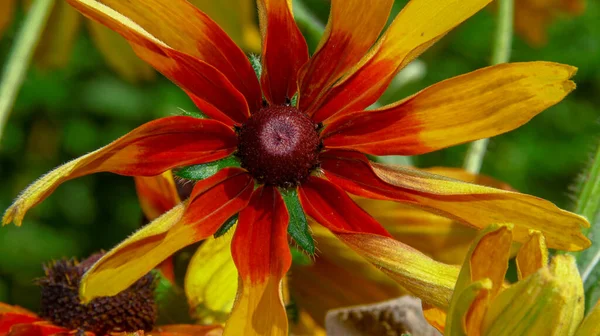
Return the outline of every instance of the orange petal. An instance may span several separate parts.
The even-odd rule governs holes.
[[[68,332],[69,330],[62,327],[56,326],[48,322],[44,321],[38,321],[40,322],[26,323],[16,324],[11,327],[9,332],[6,336],[53,336]]]
[[[259,13],[260,25],[262,37],[262,71],[261,82],[264,96],[270,104],[281,105],[286,104],[286,99],[291,99],[297,90],[297,78],[299,70],[308,61],[308,50],[305,40],[295,22],[291,11],[292,1],[288,0],[257,0]]]
[[[122,175],[137,176],[150,176],[160,174],[171,168],[207,162],[226,157],[235,150],[237,143],[237,138],[232,129],[217,121],[200,119],[191,117],[178,116],[163,118],[144,124],[106,146],[86,155],[71,161],[55,169],[39,179],[22,192],[12,205],[6,211],[3,218],[4,225],[14,221],[16,225],[20,225],[24,216],[27,211],[50,195],[60,184],[71,179],[98,172],[110,172]]]
[[[445,311],[439,308],[429,305],[423,304],[423,313],[425,318],[430,325],[437,329],[440,333],[444,334],[445,327],[447,315]]]
[[[300,109],[311,115],[314,111],[310,108],[315,101],[348,70],[357,63],[376,40],[387,21],[393,2],[392,0],[379,0],[376,5],[368,1],[358,0],[332,0],[328,24],[316,51],[307,64],[302,67],[299,77],[300,89],[298,105]]]
[[[523,279],[539,270],[539,269],[548,265],[548,251],[546,245],[545,237],[538,231],[532,231],[529,238],[521,247],[516,258],[516,262],[519,280]]]
[[[154,70],[137,56],[129,44],[120,35],[106,27],[94,21],[86,20],[86,24],[91,37],[96,47],[101,53],[107,65],[124,79],[132,83],[136,83],[156,78]]]
[[[173,176],[171,171],[167,171],[159,175],[148,177],[136,176],[134,178],[136,190],[143,213],[148,220],[153,220],[172,208],[181,202],[177,190]]]
[[[252,111],[258,110],[262,102],[260,88],[254,72],[246,56],[217,24],[191,4],[183,0],[172,0],[167,3],[157,0],[144,1],[96,0],[68,0],[68,2],[85,15],[111,28],[127,39],[140,57],[202,101],[200,109],[208,115],[223,121],[228,117],[241,124],[249,115],[248,107]]]
[[[93,265],[84,276],[81,283],[80,294],[83,300],[87,302],[96,297],[114,295],[127,288],[161,262],[181,248],[210,236],[229,218],[246,206],[253,188],[252,178],[243,170],[235,168],[226,168],[209,178],[199,181],[194,188],[189,200],[177,206],[138,231],[109,252]]]
[[[331,151],[320,154],[321,165],[327,177],[348,192],[364,197],[397,201],[412,204],[428,211],[448,217],[476,228],[483,228],[493,223],[514,223],[514,240],[524,243],[528,238],[530,229],[538,230],[545,235],[549,247],[571,251],[581,250],[589,247],[590,241],[580,232],[584,228],[589,227],[589,223],[583,217],[560,209],[550,202],[533,196],[471,184],[437,175],[430,174],[420,170],[372,163],[362,154],[338,151]]]
[[[305,212],[321,224],[326,227],[348,246],[386,273],[404,287],[428,303],[442,307],[447,307],[458,272],[456,267],[451,266],[436,262],[418,251],[389,237],[389,235],[376,221],[357,206],[351,200],[341,189],[330,182],[316,177],[310,177],[299,189],[300,199]]]
[[[12,22],[14,14],[16,0],[5,0],[0,3],[0,38],[2,37],[5,30],[9,27]]]
[[[240,214],[238,223],[232,243],[232,255],[239,273],[238,291],[236,301],[225,328],[225,335],[273,335],[288,336],[288,323],[281,292],[282,280],[291,265],[291,254],[289,250],[287,235],[287,226],[289,218],[282,196],[274,187],[264,186],[258,188],[253,194],[249,204]]]
[[[0,335],[4,336],[12,329],[17,325],[22,324],[28,324],[42,320],[34,314],[26,311],[21,313],[22,308],[18,307],[14,307],[14,311],[6,311],[0,310]],[[3,304],[1,305],[7,306],[7,310],[13,307]],[[1,306],[0,309],[4,309]]]
[[[576,71],[575,67],[549,62],[529,62],[497,65],[482,69],[438,83],[404,100],[374,111],[362,111],[346,115],[331,122],[323,131],[324,145],[328,148],[334,148],[355,150],[374,155],[413,155],[422,154],[479,139],[487,138],[510,131],[522,125],[547,108],[559,102],[576,87],[570,79]]]
[[[492,0],[447,0],[441,1],[419,0],[411,0],[398,15],[378,42],[367,56],[343,78],[321,99],[319,108],[312,117],[317,122],[323,121],[337,113],[341,114],[364,109],[376,101],[383,92],[397,72],[456,26],[474,14],[488,4]]]

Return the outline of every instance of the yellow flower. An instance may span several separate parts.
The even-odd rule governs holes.
[[[514,18],[515,29],[518,34],[526,40],[529,44],[538,46],[545,44],[547,39],[546,32],[548,27],[557,17],[567,15],[576,15],[581,13],[585,8],[585,0],[515,0],[515,14]]]
[[[136,82],[153,79],[155,75],[154,70],[146,63],[139,59],[129,44],[119,34],[104,26],[91,20],[83,20],[84,17],[64,1],[56,1],[53,8],[35,54],[35,61],[38,66],[48,69],[63,67],[69,62],[73,45],[82,25],[86,26],[93,42],[102,55],[108,66],[126,80],[132,82]],[[249,52],[260,52],[260,35],[254,18],[255,10],[254,1],[242,0],[193,0],[192,3],[202,10],[220,25],[236,43]],[[2,0],[0,4],[0,37],[11,22],[16,8],[17,0]],[[23,4],[28,7],[32,0],[23,0]]]
[[[512,225],[493,225],[479,234],[466,257],[457,281],[447,316],[436,308],[426,309],[425,314],[429,321],[446,335],[566,335],[599,335],[600,310],[597,306],[582,324],[584,312],[583,285],[574,258],[569,255],[556,255],[548,265],[548,253],[544,236],[539,232],[532,230],[527,241],[523,244],[516,258],[519,281],[513,284],[507,284],[505,280],[512,241]]]

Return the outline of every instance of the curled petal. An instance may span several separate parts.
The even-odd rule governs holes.
[[[515,241],[524,242],[528,239],[530,229],[538,230],[545,235],[549,247],[572,251],[585,249],[590,245],[590,241],[580,231],[590,225],[585,218],[560,209],[550,202],[533,196],[463,182],[415,169],[371,163],[363,154],[338,151],[331,151],[321,154],[320,159],[326,176],[347,191],[360,196],[377,199],[391,200],[408,203],[480,229],[494,223],[514,223],[513,233]]]
[[[466,257],[460,272],[450,307],[452,314],[447,321],[449,333],[453,334],[457,331],[465,331],[467,335],[478,335],[479,331],[490,301],[494,299],[502,288],[508,265],[512,240],[512,228],[505,226],[498,226],[494,225],[483,230],[473,243],[471,248]],[[485,291],[474,292],[474,288],[481,288],[482,281],[486,281]],[[473,297],[469,302],[465,302],[465,297]]]
[[[323,132],[324,144],[329,148],[351,149],[374,155],[413,155],[422,154],[478,139],[490,137],[510,131],[522,125],[547,108],[559,102],[576,87],[570,79],[576,71],[575,67],[549,62],[529,62],[497,65],[482,69],[438,83],[402,101],[374,111],[363,111],[345,115],[330,122]]]
[[[299,188],[301,203],[307,214],[326,227],[342,241],[351,248],[391,277],[404,287],[428,303],[441,307],[447,307],[458,272],[458,268],[440,263],[433,260],[416,250],[393,239],[389,235],[376,221],[360,208],[337,186],[323,179],[315,177],[311,177]]]
[[[217,238],[210,237],[203,242],[191,259],[186,272],[185,281],[185,291],[191,311],[203,324],[210,323],[222,323],[226,321],[234,303],[238,281],[238,274],[231,253],[231,242],[233,237],[234,227],[224,236]]]
[[[82,300],[88,302],[96,297],[114,295],[127,288],[161,262],[178,250],[193,243],[206,238],[213,234],[226,220],[246,206],[252,191],[253,185],[252,178],[241,169],[233,168],[226,168],[209,178],[198,182],[188,200],[169,211],[135,233],[105,255],[89,269],[81,281],[80,294]]]
[[[200,119],[189,117],[178,116],[158,119],[141,126],[104,147],[67,163],[55,169],[39,179],[22,192],[12,205],[6,211],[3,218],[4,225],[14,221],[16,225],[20,225],[25,214],[28,210],[46,198],[63,182],[82,176],[100,172],[110,172],[122,175],[137,176],[151,176],[160,174],[171,168],[207,162],[226,157],[234,151],[237,144],[237,138],[232,129],[217,121]]]
[[[250,201],[246,208],[241,211],[232,244],[232,256],[239,273],[238,291],[236,301],[225,328],[225,335],[277,335],[288,336],[288,323],[282,296],[282,281],[291,264],[291,255],[288,244],[287,235],[287,226],[289,217],[282,197],[274,187],[264,186],[255,190]]]
[[[521,247],[516,257],[516,261],[518,277],[521,280],[534,273],[539,269],[548,265],[548,251],[546,245],[545,237],[539,231],[532,231],[529,238]]]
[[[583,316],[583,286],[573,257],[568,255],[559,255],[554,258],[550,267],[545,267],[523,280],[502,291],[491,304],[484,319],[481,330],[481,335],[573,335]]]
[[[262,38],[262,69],[261,82],[264,96],[271,104],[282,105],[286,103],[286,99],[291,99],[297,90],[297,78],[299,70],[308,61],[308,48],[305,40],[296,24],[291,11],[292,0],[257,0]]]
[[[146,1],[94,0],[68,0],[70,4],[85,15],[119,33],[130,43],[137,55],[184,89],[191,96],[202,111],[211,117],[231,125],[243,123],[249,117],[249,109],[253,111],[260,107],[261,97],[259,84],[246,56],[217,25],[207,16],[185,0],[174,0],[167,3],[157,0]]]
[[[403,9],[389,27],[380,40],[367,55],[320,100],[318,109],[313,116],[313,120],[320,123],[335,114],[341,114],[361,110],[369,106],[378,99],[395,75],[400,70],[456,26],[487,5],[492,0],[446,0],[440,1],[418,0],[412,0]]]
[[[309,61],[301,68],[299,77],[300,89],[298,107],[312,116],[312,103],[332,85],[348,70],[355,65],[376,40],[387,21],[393,1],[389,0],[379,0],[375,6],[371,2],[360,0],[334,0],[331,4],[331,9],[327,27],[316,51]]]

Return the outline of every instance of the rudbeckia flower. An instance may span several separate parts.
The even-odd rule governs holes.
[[[100,24],[90,20],[86,20],[64,1],[56,1],[49,17],[48,22],[36,51],[35,58],[37,64],[44,68],[56,68],[65,66],[70,59],[77,34],[81,32],[81,25],[85,24],[93,42],[110,68],[116,72],[123,78],[131,82],[137,82],[154,78],[154,72],[152,68],[138,58],[128,44],[116,33]],[[257,53],[260,49],[260,38],[257,26],[254,21],[255,12],[253,2],[248,0],[231,0],[209,1],[196,0],[191,2],[204,11],[213,19],[245,50]],[[11,22],[17,5],[18,0],[3,0],[0,4],[0,37]],[[31,1],[21,1],[24,5],[28,5]]]
[[[414,169],[388,166],[371,162],[366,155],[415,155],[510,131],[565,97],[575,86],[569,79],[576,72],[574,67],[546,62],[505,64],[486,68],[438,83],[400,102],[374,110],[364,110],[377,100],[397,72],[457,25],[487,5],[489,0],[414,0],[408,3],[379,39],[394,1],[380,1],[377,7],[361,0],[333,1],[327,31],[315,54],[309,59],[306,44],[293,19],[289,0],[258,0],[262,42],[262,73],[259,82],[247,57],[212,19],[184,0],[161,1],[69,0],[79,11],[117,31],[128,40],[137,54],[185,90],[208,119],[180,116],[165,117],[143,125],[105,147],[74,160],[48,173],[25,190],[5,213],[3,222],[20,224],[26,212],[52,193],[62,182],[92,173],[109,172],[132,176],[153,176],[178,167],[197,165],[204,178],[197,182],[189,198],[118,245],[88,271],[79,290],[84,301],[118,293],[180,248],[209,237],[240,214],[232,241],[232,254],[239,276],[237,298],[224,330],[227,335],[287,334],[288,324],[279,287],[291,263],[287,231],[302,245],[312,238],[307,235],[305,213],[332,232],[340,240],[431,306],[448,307],[458,268],[435,261],[395,239],[347,195],[402,202],[440,214],[479,229],[496,222],[515,223],[514,238],[524,243],[531,228],[543,231],[551,248],[580,251],[591,244],[580,230],[590,225],[585,219],[532,196],[462,182]]]
[[[538,46],[545,44],[547,40],[546,31],[552,22],[561,16],[574,16],[582,13],[585,8],[585,0],[519,0],[514,2],[514,23],[516,32],[530,44]]]
[[[545,238],[540,232],[532,230],[529,238],[522,246],[516,257],[519,281],[513,284],[507,284],[505,280],[512,238],[512,227],[494,225],[482,232],[477,238],[467,256],[462,267],[446,320],[442,320],[443,314],[432,318],[428,311],[425,315],[431,318],[431,322],[447,335],[562,335],[566,336],[579,335],[600,335],[600,309],[597,304],[582,323],[584,313],[583,286],[574,258],[569,255],[556,255],[549,264]]]
[[[0,336],[49,336],[84,335],[88,336],[119,335],[150,335],[213,336],[220,335],[222,328],[218,326],[173,325],[156,327],[157,310],[155,299],[156,279],[151,273],[147,274],[124,291],[113,297],[98,297],[86,305],[81,304],[78,297],[78,287],[83,274],[102,254],[96,254],[81,262],[73,259],[55,261],[45,267],[45,276],[37,281],[41,289],[41,310],[39,315],[20,307],[0,303]]]

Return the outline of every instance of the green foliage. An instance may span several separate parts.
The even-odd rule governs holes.
[[[238,219],[238,214],[236,214],[232,216],[223,224],[221,226],[214,234],[214,238],[217,238],[222,236],[225,234],[237,223]]]
[[[305,251],[310,255],[313,255],[315,251],[314,241],[310,232],[307,220],[298,198],[297,189],[293,188],[289,189],[280,189],[289,214],[288,232],[295,242]]]
[[[175,172],[175,176],[176,175],[182,178],[193,180],[200,180],[205,179],[212,176],[222,169],[228,167],[239,167],[240,165],[239,160],[234,156],[230,156],[223,159],[216,161],[204,164],[195,165],[182,168]]]

